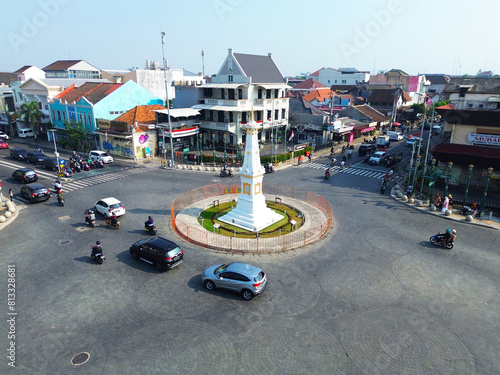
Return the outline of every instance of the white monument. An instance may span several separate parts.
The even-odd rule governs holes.
[[[239,169],[241,184],[241,193],[237,201],[236,207],[226,214],[217,219],[221,221],[250,231],[257,232],[283,219],[283,215],[277,213],[266,206],[265,198],[262,192],[262,183],[265,170],[261,164],[259,147],[257,135],[262,126],[252,120],[245,125],[246,131],[246,143],[243,166]]]

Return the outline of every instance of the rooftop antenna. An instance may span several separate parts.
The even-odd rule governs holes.
[[[201,52],[202,60],[202,78],[206,77],[205,76],[204,69],[204,52],[203,48]]]

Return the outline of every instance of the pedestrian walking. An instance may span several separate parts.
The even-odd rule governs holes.
[[[308,160],[310,164],[312,161],[312,152],[309,152],[308,155]]]
[[[434,198],[433,203],[436,208],[441,208],[441,197],[439,193],[438,192]]]
[[[9,190],[9,195],[11,203],[13,200],[13,193],[11,187]]]

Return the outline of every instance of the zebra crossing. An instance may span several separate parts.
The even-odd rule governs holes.
[[[152,170],[148,168],[132,167],[125,168],[109,173],[101,174],[93,176],[80,179],[71,180],[63,184],[63,193],[67,193],[87,187],[92,186],[130,176],[144,173]]]
[[[331,164],[313,162],[311,163],[304,163],[298,166],[303,167],[315,169],[326,170],[330,168],[331,173],[337,172],[340,173],[347,173],[352,175],[356,175],[370,178],[381,179],[385,176],[387,172],[377,171],[372,170],[358,167],[354,166],[345,166],[343,170],[340,170],[340,166],[336,165],[335,167],[331,168]],[[401,177],[397,174],[394,174],[390,179],[390,181],[396,181]]]

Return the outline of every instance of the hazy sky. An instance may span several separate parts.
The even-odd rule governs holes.
[[[101,69],[125,70],[134,67],[144,68],[146,60],[162,61],[161,30],[166,33],[165,56],[172,68],[184,68],[195,73],[202,72],[201,49],[205,50],[205,74],[216,74],[231,47],[234,52],[263,55],[270,52],[284,76],[291,76],[325,67],[352,67],[372,73],[397,67],[412,75],[421,73],[474,74],[480,69],[500,73],[500,49],[498,39],[500,35],[500,2],[489,0],[360,0],[356,1],[240,0],[151,0],[147,1],[127,0],[116,1],[102,0],[26,0],[20,1],[2,0],[0,4],[3,34],[0,40],[0,71],[14,71],[25,65],[33,65],[42,68],[57,60],[82,59]]]

